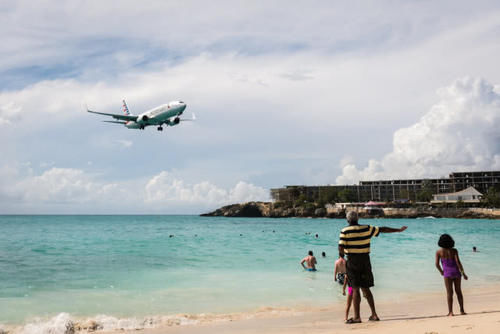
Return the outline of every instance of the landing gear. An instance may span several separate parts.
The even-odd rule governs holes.
[[[141,125],[139,128],[139,129],[144,130],[145,129],[144,125]]]
[[[157,129],[159,131],[163,131],[163,129],[160,125]]]

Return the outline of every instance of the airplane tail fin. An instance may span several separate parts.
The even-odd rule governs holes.
[[[124,99],[123,101],[123,110],[124,114],[128,116],[128,115],[132,115],[131,114],[129,110],[125,101]]]

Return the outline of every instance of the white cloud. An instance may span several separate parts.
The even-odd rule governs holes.
[[[106,196],[116,192],[118,185],[110,183],[105,184],[94,181],[92,176],[79,169],[53,167],[40,175],[28,177],[24,179],[16,185],[16,190],[22,194],[24,199],[28,202],[76,203],[82,203],[104,199],[110,199]]]
[[[180,3],[154,2],[140,8],[133,1],[122,1],[118,10],[114,4],[71,3],[61,6],[23,0],[0,6],[0,36],[3,48],[0,52],[0,71],[4,80],[0,88],[0,139],[3,143],[0,164],[15,165],[15,161],[33,161],[31,174],[20,172],[15,184],[7,180],[11,190],[21,181],[31,182],[39,189],[41,184],[50,185],[50,176],[44,169],[60,166],[72,167],[84,174],[64,177],[80,179],[79,188],[64,186],[43,203],[47,204],[68,192],[80,201],[80,211],[91,212],[98,206],[85,191],[116,183],[125,194],[100,198],[114,204],[115,211],[141,212],[149,206],[171,197],[170,203],[190,203],[189,210],[196,210],[196,203],[217,203],[239,198],[237,186],[240,179],[264,187],[277,187],[286,184],[331,184],[344,167],[345,182],[373,175],[380,175],[392,165],[417,175],[423,172],[396,159],[412,160],[411,154],[422,156],[421,149],[396,154],[391,163],[381,158],[388,151],[395,130],[417,122],[435,101],[434,90],[465,74],[500,83],[498,30],[499,6],[493,2],[404,2],[383,1],[361,6],[355,2],[327,2],[289,6],[285,2],[253,3],[228,1],[221,5],[187,1]],[[159,133],[153,128],[138,132],[100,121],[107,118],[82,112],[83,101],[98,111],[119,113],[123,97],[127,99],[131,111],[137,113],[170,100],[183,99],[188,105],[187,113],[195,111],[199,121],[186,123]],[[165,169],[177,183],[168,185],[170,190],[152,188],[146,205],[141,197],[150,177]],[[486,151],[471,158],[479,165],[494,164]],[[397,140],[401,147],[415,146],[419,141],[406,143],[409,129]],[[490,130],[490,125],[481,123],[475,132]],[[360,162],[372,158],[367,169],[359,167]],[[32,201],[41,203],[43,196],[32,194]],[[165,13],[176,13],[166,20]],[[475,143],[470,150],[481,149]]]
[[[395,131],[393,139],[393,151],[386,155],[380,160],[373,159],[368,162],[368,166],[360,169],[353,163],[344,166],[342,175],[337,178],[337,183],[342,184],[354,183],[360,180],[429,177],[440,177],[454,171],[479,170],[500,170],[500,86],[495,86],[482,79],[467,77],[456,81],[448,87],[443,88],[438,91],[440,101],[436,104],[414,125]]]
[[[13,102],[12,101],[10,102],[0,103],[0,126],[5,125],[9,125],[11,124],[11,120],[14,120],[18,118],[21,111],[21,107]]]
[[[264,201],[269,199],[269,193],[266,189],[241,181],[236,184],[233,188],[228,190],[220,188],[213,184],[207,181],[194,184],[194,185],[187,184],[182,180],[178,179],[173,175],[165,171],[163,171],[149,180],[145,187],[145,201],[151,203],[161,203],[175,205],[194,205],[204,207],[212,207],[235,203],[253,201],[259,200]]]
[[[62,212],[87,212],[88,208],[92,208],[91,212],[113,213],[120,212],[120,208],[128,208],[125,212],[190,213],[196,213],[209,208],[214,208],[226,204],[256,200],[268,200],[269,196],[267,190],[245,182],[239,182],[232,188],[227,190],[207,181],[194,184],[187,184],[184,180],[174,177],[171,173],[164,171],[144,182],[134,182],[122,181],[113,183],[102,181],[99,177],[80,169],[54,167],[38,175],[34,175],[31,170],[24,173],[18,169],[4,165],[0,170],[0,197],[2,201],[0,212],[11,212],[12,207],[24,207],[27,211],[34,210],[41,213]]]

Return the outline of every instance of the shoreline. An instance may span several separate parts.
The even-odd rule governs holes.
[[[427,218],[444,218],[467,219],[500,219],[500,208],[466,207],[434,207],[430,205],[404,208],[391,207],[377,208],[351,207],[353,208],[320,207],[313,203],[308,203],[303,206],[285,206],[281,203],[267,202],[248,202],[228,205],[210,212],[199,215],[207,218],[211,216],[222,217],[270,218],[334,218],[341,219],[345,218],[347,210],[356,210],[361,218],[365,219],[374,218],[404,219]]]
[[[408,333],[462,333],[455,331],[461,328],[470,333],[495,333],[491,330],[491,325],[500,326],[500,284],[496,283],[486,286],[476,287],[471,284],[463,285],[465,305],[468,315],[464,316],[446,317],[447,310],[445,291],[435,292],[416,292],[386,296],[375,293],[377,311],[382,321],[378,322],[367,321],[370,309],[364,299],[361,304],[361,315],[364,322],[360,324],[348,325],[343,323],[345,303],[337,303],[322,307],[298,307],[294,308],[284,307],[263,307],[251,312],[240,312],[221,314],[204,313],[200,314],[155,315],[144,317],[119,318],[111,316],[99,315],[89,318],[74,318],[64,312],[50,319],[36,321],[23,325],[0,326],[0,333],[59,333],[64,334],[93,332],[110,334],[118,332],[152,334],[168,333],[191,334],[206,333],[210,334],[229,333],[251,333],[258,332],[274,334],[279,333],[331,333],[334,328],[336,333],[350,333],[354,328],[360,333],[400,333],[404,331]],[[455,297],[454,302],[454,312],[459,311]],[[416,331],[407,331],[411,328]]]
[[[404,300],[383,301],[375,303],[381,322],[368,322],[369,308],[365,300],[362,300],[361,313],[364,322],[360,324],[348,325],[343,323],[344,311],[344,305],[336,305],[299,312],[293,314],[268,312],[248,319],[230,319],[225,321],[202,323],[193,325],[146,329],[140,332],[147,334],[173,333],[178,334],[198,334],[205,333],[209,334],[234,333],[244,334],[257,332],[262,333],[277,334],[288,333],[292,334],[307,333],[352,333],[352,329],[359,333],[431,333],[435,334],[450,333],[497,333],[500,321],[500,284],[486,288],[478,288],[472,287],[464,288],[465,309],[468,314],[464,316],[447,317],[446,295],[444,291],[440,292],[420,294],[416,293]],[[455,297],[454,302],[455,315],[459,309]],[[133,331],[124,331],[129,334]]]

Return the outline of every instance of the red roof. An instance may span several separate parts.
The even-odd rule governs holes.
[[[366,203],[365,202],[365,206],[383,206],[387,204],[384,202],[380,202],[370,201]]]

